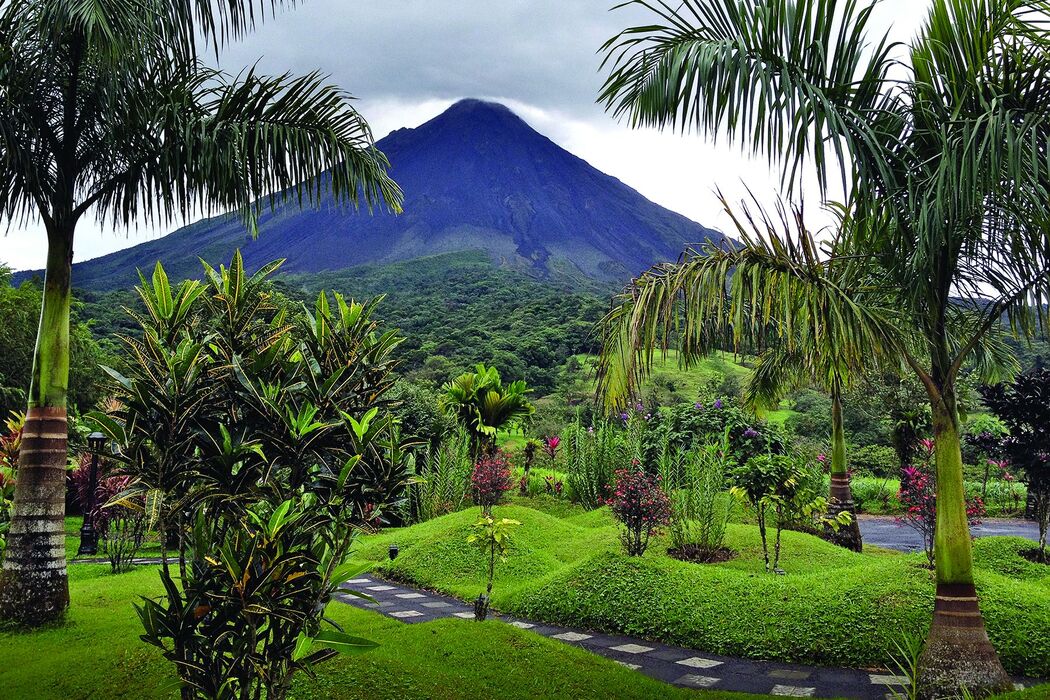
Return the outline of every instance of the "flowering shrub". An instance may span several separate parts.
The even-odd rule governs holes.
[[[609,501],[613,514],[624,527],[621,539],[628,555],[641,556],[647,548],[651,536],[657,529],[668,524],[670,520],[670,505],[668,497],[661,488],[659,478],[640,471],[635,463],[632,469],[617,470],[613,496]]]
[[[476,462],[471,477],[471,482],[475,505],[480,505],[485,512],[489,512],[492,506],[498,504],[506,491],[512,487],[511,472],[505,453],[498,451],[493,454],[482,458]]]
[[[562,481],[557,479],[552,475],[547,475],[545,478],[545,489],[547,494],[561,498],[563,491],[564,485]]]
[[[924,450],[925,460],[917,466],[903,468],[901,474],[901,483],[898,498],[904,510],[904,514],[897,518],[898,522],[909,526],[922,536],[926,555],[931,566],[934,564],[934,538],[936,519],[936,479],[935,472],[931,465],[934,444],[929,440],[924,440],[920,442]],[[977,495],[967,498],[966,503],[967,518],[971,526],[979,524],[986,511],[983,499]]]

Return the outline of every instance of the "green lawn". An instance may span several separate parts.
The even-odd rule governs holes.
[[[666,541],[655,541],[643,558],[629,558],[620,553],[617,529],[606,509],[586,513],[555,501],[520,500],[496,509],[496,515],[521,520],[511,558],[499,566],[493,599],[495,607],[539,620],[633,634],[733,656],[864,667],[883,666],[903,633],[924,635],[931,616],[934,588],[932,573],[924,568],[924,556],[881,553],[855,554],[803,533],[785,532],[782,565],[788,575],[775,576],[763,573],[757,527],[731,524],[727,541],[741,556],[720,565],[688,565],[665,556]],[[1018,674],[1050,678],[1050,568],[1027,564],[1015,551],[1031,543],[1005,538],[987,538],[976,549],[979,590],[990,633],[1009,671]],[[484,566],[480,554],[464,543],[478,511],[471,509],[402,530],[392,530],[363,540],[357,556],[374,561],[383,573],[469,600],[482,591]],[[387,545],[397,541],[402,553],[394,563],[387,561]],[[529,506],[559,503],[557,512],[546,513]]]
[[[347,629],[381,643],[379,649],[366,654],[340,657],[320,667],[317,679],[298,678],[292,697],[383,700],[498,697],[510,700],[541,697],[606,698],[690,698],[696,693],[667,686],[582,650],[494,621],[483,623],[457,619],[410,625],[336,602],[328,613]],[[108,575],[108,566],[76,564],[70,567],[72,606],[65,625],[31,633],[0,633],[3,660],[0,664],[0,697],[45,700],[174,697],[173,668],[155,649],[138,640],[141,629],[131,604],[142,594],[158,594],[160,581],[154,567],[144,567],[124,575]],[[722,692],[703,692],[704,700],[745,699],[757,696]]]

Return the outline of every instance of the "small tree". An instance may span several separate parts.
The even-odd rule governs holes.
[[[613,496],[609,503],[614,515],[624,528],[620,537],[626,552],[629,556],[641,556],[647,548],[652,534],[661,527],[669,524],[671,512],[669,499],[660,486],[660,479],[637,468],[637,463],[631,469],[617,470]]]
[[[89,505],[92,509],[91,515],[102,549],[110,563],[112,573],[124,573],[132,568],[134,559],[141,545],[148,526],[146,502],[143,494],[125,495],[132,481],[128,476],[114,475],[104,475],[94,484],[95,494],[91,495],[90,455],[84,454],[81,458],[79,466],[71,475],[78,501],[87,517]]]
[[[486,618],[489,608],[494,579],[494,575],[496,560],[505,561],[508,553],[514,528],[521,525],[520,521],[504,518],[497,521],[490,513],[485,513],[481,519],[475,523],[466,542],[474,544],[488,556],[487,581],[486,591],[475,600],[475,620],[482,621]]]
[[[9,527],[11,510],[16,484],[16,473],[23,421],[23,417],[19,415],[14,415],[5,422],[6,432],[0,436],[0,560],[2,560],[6,547],[6,534]]]
[[[805,468],[799,460],[787,455],[759,455],[731,472],[735,484],[731,491],[755,512],[762,546],[766,571],[781,574],[785,572],[778,567],[781,550],[781,534],[786,524],[801,519],[817,519],[833,528],[851,522],[851,515],[846,512],[838,513],[834,518],[821,516],[826,506],[826,499],[818,495],[812,479],[808,479]],[[774,552],[772,565],[769,556],[767,532],[768,519],[772,514],[775,529]]]

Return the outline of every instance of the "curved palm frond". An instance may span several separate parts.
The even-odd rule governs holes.
[[[894,47],[885,34],[873,43],[869,39],[872,7],[852,0],[775,0],[755,4],[730,0],[687,0],[671,3],[655,0],[631,0],[616,7],[644,8],[654,17],[651,23],[626,29],[605,43],[603,66],[610,70],[599,99],[615,116],[628,116],[635,125],[688,131],[694,128],[713,137],[725,134],[755,152],[767,153],[771,161],[785,156],[784,179],[790,183],[805,160],[815,163],[822,186],[826,184],[828,174],[841,167],[844,186],[847,179],[845,168],[856,163],[866,176],[893,181],[891,163],[881,162],[878,136],[871,127],[870,115],[882,107]]]
[[[775,344],[784,353],[806,357],[805,373],[823,383],[845,378],[903,342],[897,321],[884,293],[864,278],[865,261],[833,247],[822,251],[816,237],[803,225],[801,212],[780,208],[777,220],[762,212],[753,216],[748,208],[738,217],[723,199],[743,244],[732,248],[708,246],[701,251],[691,251],[677,264],[657,265],[634,282],[603,321],[603,350],[598,369],[599,397],[608,407],[620,406],[627,400],[650,369],[655,348],[676,344],[687,367],[713,350],[731,344],[733,348],[760,351]]]

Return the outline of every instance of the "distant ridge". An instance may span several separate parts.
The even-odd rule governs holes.
[[[525,270],[536,276],[624,282],[656,262],[676,259],[686,246],[708,239],[720,243],[724,236],[652,202],[618,180],[603,173],[547,139],[503,105],[470,99],[457,102],[442,114],[415,129],[399,129],[377,143],[391,161],[391,174],[405,192],[404,213],[398,217],[385,212],[356,211],[329,203],[303,211],[293,204],[280,204],[261,218],[259,238],[251,241],[236,215],[203,220],[160,238],[74,266],[74,286],[89,289],[110,289],[130,286],[136,279],[135,269],[149,269],[159,258],[175,278],[200,276],[199,256],[214,264],[229,260],[235,248],[241,247],[247,266],[256,267],[275,258],[286,258],[284,273],[311,273],[344,269],[365,264],[383,264],[472,249],[486,252],[495,263]]]

